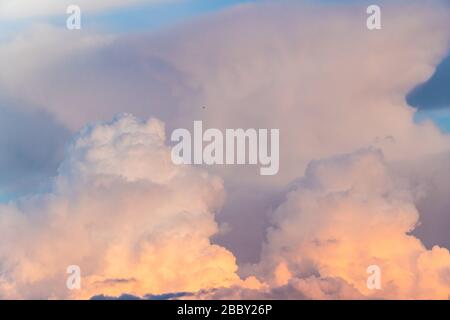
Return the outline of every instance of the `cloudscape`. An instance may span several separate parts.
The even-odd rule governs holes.
[[[98,0],[94,1],[0,0],[0,299],[118,299],[126,297],[149,299],[444,299],[450,298],[450,66],[450,4],[446,0],[376,1],[316,1]]]

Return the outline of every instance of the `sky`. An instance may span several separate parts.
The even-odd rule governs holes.
[[[450,218],[448,193],[450,189],[450,8],[446,1],[377,1],[382,11],[382,29],[370,31],[366,25],[368,1],[109,0],[77,1],[81,9],[81,30],[67,30],[65,9],[74,1],[52,0],[0,0],[0,287],[0,299],[113,299],[117,298],[178,299],[448,299],[450,295]],[[262,176],[255,165],[176,165],[172,160],[171,132],[182,127],[191,130],[195,120],[217,131],[238,128],[279,129],[279,170],[274,176]],[[82,286],[73,290],[66,286],[68,265],[80,267]],[[381,287],[374,290],[366,284],[370,265],[381,269]]]
[[[448,85],[450,81],[450,53],[437,67],[435,72],[430,79],[414,88],[407,96],[407,100],[410,105],[418,109],[417,119],[420,121],[424,119],[430,119],[436,123],[441,129],[447,132],[450,132],[450,119],[449,115],[450,105],[450,93]]]
[[[240,4],[253,2],[255,0],[219,0],[215,1],[201,0],[146,1],[136,1],[130,5],[126,5],[127,1],[124,2],[125,6],[110,6],[106,5],[100,10],[89,10],[83,18],[83,26],[85,30],[94,29],[106,32],[123,33],[155,30],[165,26],[169,27],[175,24],[180,23],[198,16],[218,11],[225,8]],[[35,23],[49,23],[60,27],[65,25],[67,17],[65,11],[47,10],[43,9],[40,14],[33,14],[32,8],[26,16],[14,15],[6,15],[2,17],[2,38],[13,36],[28,26]],[[26,1],[19,1],[17,7],[21,6],[26,7],[27,5]],[[5,1],[5,3],[12,3],[15,1]],[[67,5],[62,4],[63,10]],[[52,0],[46,2],[52,3]],[[65,1],[59,1],[61,4]],[[28,12],[25,8],[24,11]]]

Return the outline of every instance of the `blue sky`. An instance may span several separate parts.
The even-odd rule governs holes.
[[[157,5],[152,5],[140,6],[132,8],[115,10],[110,11],[103,14],[99,14],[91,17],[87,17],[86,23],[87,27],[91,24],[103,25],[116,32],[126,32],[159,28],[168,25],[181,22],[199,15],[221,10],[221,9],[242,3],[251,2],[251,0],[219,0],[215,1],[207,0],[190,0],[177,3],[173,3]]]
[[[421,122],[425,120],[431,120],[436,124],[445,132],[446,132],[450,133],[450,108],[441,108],[443,109],[427,110],[419,110],[416,114],[415,120],[420,123]]]
[[[407,100],[409,104],[419,109],[419,111],[416,116],[416,120],[420,121],[424,119],[431,119],[445,131],[450,133],[450,53],[438,66],[435,73],[433,75],[426,83],[421,84],[408,95]]]

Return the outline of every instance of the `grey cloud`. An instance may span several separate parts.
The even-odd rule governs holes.
[[[199,292],[192,295],[193,298],[208,299],[234,299],[253,300],[257,299],[268,300],[302,300],[319,299],[323,300],[334,299],[362,299],[363,297],[359,291],[355,288],[339,278],[321,278],[313,276],[302,278],[294,278],[290,280],[288,284],[274,287],[263,290],[248,289],[239,287],[223,288],[212,289]]]
[[[62,158],[64,147],[69,138],[69,133],[67,129],[55,122],[51,115],[44,111],[24,112],[12,104],[0,101],[0,169],[2,174],[0,176],[0,197],[6,198],[34,191],[38,188],[43,187],[42,183],[50,177],[56,174],[56,170],[59,163]]]
[[[392,165],[393,170],[408,178],[411,184],[416,189],[416,204],[420,214],[420,223],[413,234],[421,239],[428,248],[437,245],[450,248],[450,239],[447,232],[450,228],[450,199],[447,194],[450,189],[450,153],[443,153],[437,155],[429,156],[413,161],[397,163]]]
[[[124,293],[119,296],[97,295],[91,297],[91,300],[170,300],[180,298],[187,296],[192,295],[191,293],[183,292],[178,292],[174,293],[168,293],[157,295],[149,294],[145,295],[142,297],[134,295]]]

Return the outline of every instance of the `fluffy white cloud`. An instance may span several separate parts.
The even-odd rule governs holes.
[[[356,288],[367,297],[427,299],[425,298],[447,299],[450,295],[450,255],[447,249],[435,246],[431,250],[427,250],[418,238],[409,234],[418,225],[419,215],[414,203],[414,191],[410,185],[399,179],[388,169],[380,152],[372,150],[366,150],[313,163],[309,165],[305,175],[286,196],[286,200],[277,210],[274,216],[275,223],[268,235],[267,245],[264,250],[264,257],[275,264],[282,263],[286,264],[285,279],[274,279],[274,281],[286,281],[308,271],[311,267],[324,277],[340,278]],[[367,274],[366,270],[369,265],[378,265],[382,272],[382,291],[370,291],[366,285]]]
[[[370,33],[365,27],[365,5],[360,3],[334,6],[307,2],[270,2],[239,7],[163,33],[120,38],[74,35],[44,28],[0,47],[0,93],[19,100],[32,107],[43,108],[73,131],[89,121],[106,118],[125,109],[145,118],[153,114],[164,120],[169,128],[190,127],[193,120],[203,120],[206,127],[227,128],[279,128],[281,133],[281,153],[280,174],[273,178],[261,178],[253,168],[232,166],[203,171],[192,168],[175,168],[168,164],[161,131],[154,123],[150,134],[136,122],[125,119],[85,131],[76,141],[55,182],[54,192],[3,206],[0,224],[6,244],[0,245],[3,270],[2,288],[12,296],[36,295],[45,283],[54,283],[65,265],[76,263],[86,266],[89,288],[86,294],[153,293],[236,285],[226,294],[275,296],[281,294],[309,298],[328,298],[372,296],[365,288],[366,266],[379,263],[384,275],[385,291],[377,292],[381,297],[425,297],[442,298],[448,296],[448,250],[438,247],[428,251],[418,238],[410,235],[418,222],[416,189],[409,185],[410,172],[400,169],[407,162],[450,150],[450,139],[430,123],[416,124],[413,120],[414,110],[405,103],[405,95],[417,84],[427,79],[447,50],[450,40],[449,8],[440,1],[386,1],[383,5],[383,30]],[[254,279],[245,285],[260,289],[240,288],[233,255],[220,246],[210,245],[209,238],[218,230],[211,212],[222,204],[222,185],[209,175],[213,172],[223,177],[229,196],[219,217],[231,226],[229,233],[218,239],[239,256],[245,251],[257,256],[266,227],[271,227],[261,260],[257,267],[240,268],[242,274],[259,276],[262,286]],[[375,146],[384,152],[366,151],[309,165],[304,179],[283,200],[278,197],[287,182],[304,175],[309,161],[356,150],[364,146]],[[176,266],[190,263],[194,274],[202,274],[203,283],[193,276],[187,284]],[[197,264],[179,253],[187,242],[201,263]],[[153,256],[166,263],[154,277],[148,274],[148,266],[157,264]],[[119,122],[142,133],[115,136],[122,131]],[[66,233],[80,245],[81,250],[77,251]],[[52,261],[63,261],[56,268],[48,268]],[[417,184],[429,183],[427,174]],[[158,217],[147,221],[148,211]],[[67,252],[78,252],[76,261]],[[192,229],[193,222],[206,227]],[[207,291],[219,296],[222,290]],[[38,249],[50,242],[50,249]],[[17,234],[28,234],[22,241]],[[398,182],[399,171],[405,180]],[[180,212],[203,214],[184,215]]]
[[[218,231],[213,212],[223,202],[223,188],[221,179],[193,167],[176,167],[171,163],[169,148],[164,144],[165,136],[163,124],[156,120],[140,121],[130,115],[123,115],[108,123],[98,123],[85,128],[74,140],[54,182],[51,192],[21,199],[7,204],[0,205],[0,232],[2,240],[0,244],[0,298],[45,298],[78,297],[87,298],[96,294],[116,295],[125,292],[134,294],[161,293],[169,291],[195,291],[205,288],[234,284],[239,279],[235,273],[237,269],[234,256],[221,246],[211,244],[209,238]],[[65,287],[66,269],[70,265],[80,265],[82,273],[82,291],[71,292]]]
[[[246,272],[257,276],[264,284],[257,290],[235,286],[225,289],[207,290],[196,295],[197,298],[254,298],[303,299],[347,299],[376,298],[399,299],[448,299],[450,295],[450,254],[447,249],[436,246],[428,251],[419,239],[410,234],[418,223],[419,214],[414,204],[415,191],[410,185],[391,172],[386,164],[380,151],[372,149],[365,149],[354,153],[313,162],[308,167],[304,177],[297,181],[286,195],[283,203],[276,209],[260,263],[249,267]],[[377,265],[381,271],[381,290],[372,290],[367,287],[367,267]]]

